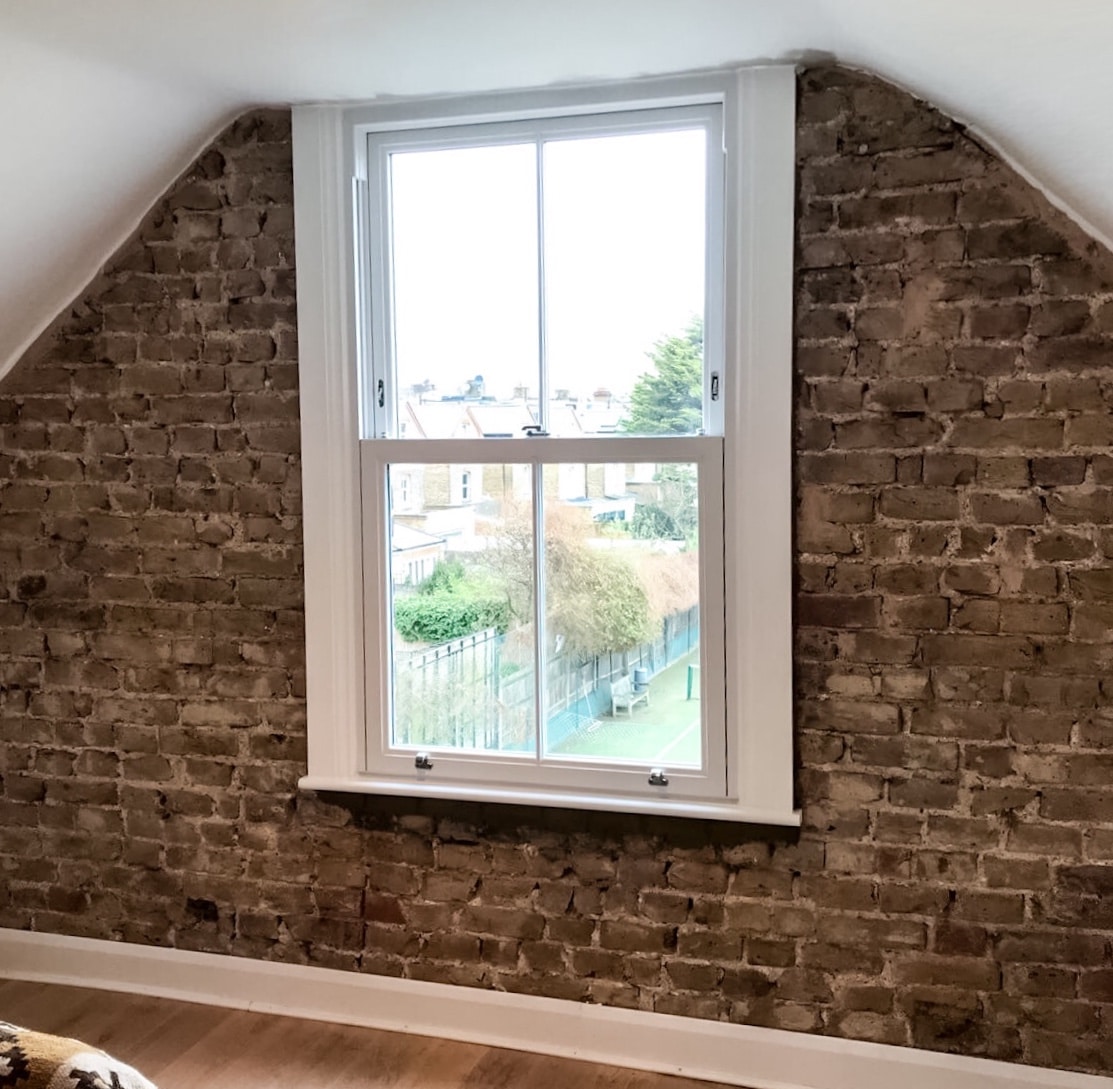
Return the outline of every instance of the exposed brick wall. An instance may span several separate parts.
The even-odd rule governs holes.
[[[72,311],[0,387],[0,924],[551,995],[1097,1071],[1113,1067],[1113,888],[1113,636],[1113,415],[1113,263],[1026,186],[941,116],[869,77],[822,69],[801,79],[798,314],[798,788],[806,819],[799,842],[775,845],[728,826],[396,801],[338,805],[294,793],[304,756],[300,522],[288,123],[281,114],[252,114],[220,137]]]

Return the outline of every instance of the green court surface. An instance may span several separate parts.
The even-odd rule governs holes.
[[[660,763],[672,766],[698,766],[700,762],[700,717],[698,668],[695,673],[691,700],[687,699],[688,665],[699,666],[698,649],[684,656],[652,678],[649,688],[650,703],[637,703],[631,714],[622,708],[613,719],[608,712],[568,736],[553,752],[562,755],[600,756]]]

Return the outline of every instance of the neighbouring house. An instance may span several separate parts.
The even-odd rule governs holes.
[[[395,586],[416,586],[429,577],[436,566],[447,554],[445,537],[437,537],[396,521],[392,529],[392,552],[391,565],[392,581]]]

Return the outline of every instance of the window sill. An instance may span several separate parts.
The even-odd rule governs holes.
[[[800,827],[801,810],[775,810],[758,808],[726,800],[711,802],[686,799],[645,798],[598,794],[484,787],[457,783],[442,784],[377,778],[367,776],[339,777],[307,775],[299,780],[299,790],[369,794],[473,802],[524,805],[602,812],[628,813],[689,819],[699,819],[784,827]]]

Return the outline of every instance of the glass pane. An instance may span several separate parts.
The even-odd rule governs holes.
[[[530,466],[481,464],[396,465],[389,466],[393,672],[393,746],[443,748],[461,751],[536,752],[533,510]]]
[[[538,301],[536,182],[536,150],[533,143],[398,153],[391,155],[391,185],[394,330],[399,436],[437,438],[475,436],[487,423],[497,431],[514,429],[534,421],[524,404],[531,391],[536,404],[538,380]],[[496,419],[476,421],[468,408],[498,404],[511,406]]]
[[[547,755],[657,764],[667,767],[702,767],[702,738],[699,696],[698,468],[691,464],[669,463],[656,465],[592,464],[553,465],[544,467],[545,521],[545,748]]]
[[[550,430],[554,433],[697,433],[702,426],[702,317],[704,313],[706,134],[701,129],[546,142],[543,155],[546,335],[550,398]]]

